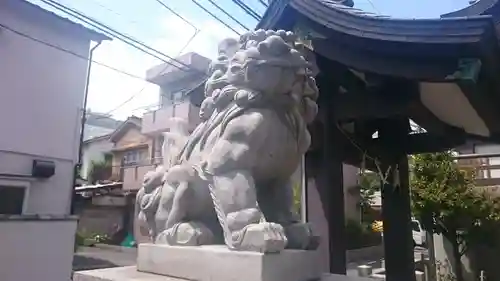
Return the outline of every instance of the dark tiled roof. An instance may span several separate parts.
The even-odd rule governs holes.
[[[353,15],[362,16],[367,16],[377,18],[389,18],[389,16],[388,16],[377,14],[370,12],[364,11],[360,9],[354,7],[348,6],[337,0],[318,0],[321,2],[325,5],[331,8],[337,9],[337,10],[353,14]]]
[[[378,15],[343,5],[337,1],[329,0],[275,0],[268,8],[257,28],[279,28],[279,22],[292,15],[287,12],[294,10],[316,25],[320,30],[314,30],[326,35],[335,33],[339,36],[382,41],[403,42],[448,43],[460,43],[477,41],[482,36],[484,31],[491,23],[491,17],[486,15],[441,19],[401,19]]]
[[[464,17],[480,15],[491,15],[496,18],[499,18],[500,16],[498,13],[500,6],[500,0],[480,0],[465,8],[452,12],[441,15],[441,18],[460,17]]]
[[[53,12],[47,10],[26,0],[0,0],[0,8],[4,5],[8,8],[22,12],[31,18],[46,22],[48,23],[57,24],[62,27],[73,33],[78,33],[86,37],[90,40],[97,41],[111,40],[111,38],[105,35],[75,22],[67,18],[61,16]]]

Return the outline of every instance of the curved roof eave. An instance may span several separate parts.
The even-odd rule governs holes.
[[[500,23],[500,0],[480,0],[475,3],[469,6],[459,10],[441,15],[441,18],[467,17],[473,16],[484,15],[491,15],[495,23]]]
[[[366,12],[359,9],[348,7],[334,0],[274,0],[268,8],[257,28],[271,29],[279,27],[280,17],[285,15],[291,8],[304,17],[324,27],[323,33],[339,33],[348,36],[379,41],[407,43],[427,43],[434,44],[467,43],[480,41],[486,31],[491,28],[493,23],[491,15],[482,15],[454,18],[420,19],[397,19]],[[329,34],[324,34],[329,38]]]

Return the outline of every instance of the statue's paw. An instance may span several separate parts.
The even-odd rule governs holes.
[[[296,223],[285,227],[285,232],[288,239],[288,243],[287,248],[292,249],[310,250],[314,250],[318,248],[320,241],[320,237],[318,233],[312,226],[310,223]]]
[[[248,225],[243,229],[234,233],[232,238],[234,243],[235,250],[252,251],[266,253],[281,252],[286,246],[288,241],[283,227],[280,224],[264,222],[266,223],[252,224]]]
[[[214,236],[211,230],[207,228],[204,224],[197,222],[186,222],[182,223],[178,223],[171,228],[164,231],[158,234],[154,243],[161,244],[184,246],[195,246],[213,244],[214,242]]]

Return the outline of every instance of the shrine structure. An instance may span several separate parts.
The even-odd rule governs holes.
[[[462,10],[444,15],[439,19],[406,20],[371,14],[352,7],[352,1],[312,0],[273,0],[256,29],[293,30],[309,48],[319,69],[317,80],[319,91],[319,116],[310,128],[313,144],[306,156],[306,174],[310,188],[317,188],[329,229],[329,266],[332,273],[345,274],[344,195],[342,185],[342,163],[347,163],[379,172],[383,181],[382,195],[385,248],[386,281],[415,280],[413,246],[411,240],[409,183],[407,155],[425,152],[437,152],[455,147],[470,139],[500,141],[500,111],[498,107],[500,100],[500,53],[497,28],[500,21],[500,4],[495,0],[482,0]],[[410,119],[423,128],[425,132],[411,131]]]

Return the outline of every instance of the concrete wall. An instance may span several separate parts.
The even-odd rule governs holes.
[[[0,221],[0,279],[3,281],[23,281],[27,280],[48,281],[65,281],[70,280],[72,267],[74,240],[74,234],[76,230],[77,223],[76,218],[71,220],[58,220],[54,218],[49,218],[49,220],[18,220]]]
[[[314,179],[310,178],[307,181],[307,204],[308,222],[311,222],[315,227],[321,237],[320,247],[318,249],[322,261],[320,261],[323,271],[328,272],[329,270],[329,234],[327,222],[324,212],[319,193],[316,187],[316,183]],[[353,196],[347,194],[347,189],[357,183],[358,175],[358,169],[352,166],[343,164],[343,170],[344,184],[345,216],[346,218],[357,217],[359,219],[358,211],[356,211],[356,202]]]
[[[124,211],[124,207],[113,207],[95,206],[89,205],[78,211],[79,220],[78,225],[78,231],[87,234],[95,233],[102,234],[106,234],[110,236],[117,230],[113,227],[117,225],[121,227],[123,223]]]
[[[142,121],[142,133],[147,134],[153,135],[157,135],[162,132],[165,132],[169,130],[171,125],[171,118],[174,117],[181,118],[187,120],[190,128],[193,129],[201,122],[199,115],[199,108],[193,105],[186,100],[182,102],[174,104],[168,105],[155,111],[149,112],[144,114]]]
[[[359,176],[358,177],[359,172],[359,168],[350,165],[344,164],[343,167],[344,196],[345,211],[345,215],[346,219],[359,220],[361,216],[360,211],[358,204],[360,198],[359,196],[359,192],[353,192],[351,187],[357,185]]]
[[[5,281],[36,280],[44,281],[69,280],[71,275],[71,267],[76,220],[65,220],[70,211],[70,200],[72,192],[73,168],[77,160],[80,124],[88,63],[90,42],[71,30],[67,24],[63,27],[62,21],[21,1],[0,1],[0,23],[25,35],[51,44],[67,51],[65,52],[4,29],[0,28],[0,174],[10,174],[31,175],[32,159],[44,159],[54,161],[56,167],[54,176],[44,180],[8,177],[9,179],[26,184],[28,188],[24,211],[20,219],[9,216],[0,222],[0,280]],[[41,214],[49,216],[45,219],[23,219],[29,214]],[[52,218],[57,215],[60,219]]]
[[[72,186],[73,166],[77,160],[79,126],[86,79],[87,61],[7,31],[0,32],[0,56],[2,60],[0,67],[1,102],[0,103],[0,127],[3,133],[0,139],[0,173],[30,174],[32,158],[54,160],[56,164],[56,173],[51,179],[31,182],[27,213],[56,214],[69,213],[69,200]],[[84,57],[88,57],[90,42],[72,35],[53,29],[49,29],[19,12],[8,10],[0,5],[0,23],[32,36],[61,47]]]
[[[47,180],[31,182],[28,213],[48,213],[61,214],[69,212],[69,200],[72,186],[73,166],[77,160],[79,126],[86,79],[87,61],[9,32],[0,32],[0,56],[2,60],[0,67],[1,102],[0,103],[0,127],[3,133],[0,139],[0,173],[31,174],[31,159],[38,158],[56,161],[56,175]],[[32,36],[61,47],[84,57],[88,57],[90,42],[72,35],[49,29],[18,12],[5,9],[0,6],[0,23]]]
[[[123,190],[137,190],[141,188],[144,180],[144,177],[146,173],[155,169],[155,165],[141,165],[137,166],[125,167],[123,171]]]
[[[0,127],[3,133],[0,139],[0,150],[20,152],[33,155],[49,155],[53,157],[72,161],[76,161],[80,120],[84,93],[88,61],[28,39],[7,31],[1,31],[0,36],[0,56],[2,60],[0,67],[0,83],[2,92],[1,97],[4,102],[0,102]],[[45,28],[43,24],[33,21],[27,16],[0,8],[0,23],[13,28],[28,35],[58,46],[85,58],[88,57],[90,43],[73,35]]]

